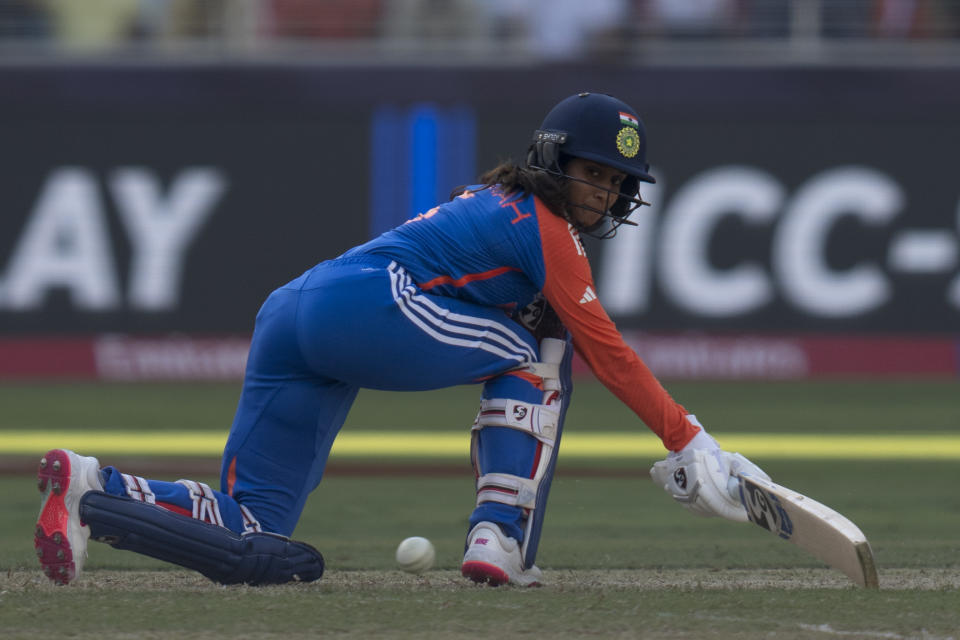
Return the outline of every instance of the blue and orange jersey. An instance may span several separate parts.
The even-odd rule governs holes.
[[[471,187],[463,194],[350,251],[345,256],[371,254],[386,256],[403,266],[423,291],[442,296],[458,297],[484,306],[498,306],[509,314],[526,306],[542,293],[572,336],[575,348],[599,380],[644,421],[658,435],[669,450],[680,450],[699,430],[688,422],[685,409],[671,398],[635,352],[625,342],[597,298],[590,266],[577,230],[564,219],[552,213],[536,196],[523,194],[507,195],[498,187]]]

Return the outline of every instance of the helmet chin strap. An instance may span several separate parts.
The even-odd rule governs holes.
[[[586,226],[568,217],[568,221],[581,233],[599,239],[609,239],[615,236],[620,226],[624,224],[632,226],[639,226],[636,222],[612,214],[587,205],[577,204],[569,204],[568,208],[579,208],[602,216],[596,223]]]

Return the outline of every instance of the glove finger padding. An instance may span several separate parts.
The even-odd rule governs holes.
[[[722,452],[726,456],[729,464],[731,476],[737,476],[741,474],[748,475],[761,478],[771,482],[770,476],[744,456],[738,453],[732,453]]]
[[[739,454],[732,454],[719,450],[689,449],[681,452],[669,454],[665,460],[655,463],[650,472],[652,479],[677,501],[694,514],[705,517],[719,516],[738,522],[748,521],[746,510],[731,490],[734,486],[731,474],[734,468],[768,478],[761,470]]]

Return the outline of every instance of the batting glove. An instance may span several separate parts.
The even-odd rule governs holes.
[[[739,522],[748,522],[746,510],[739,500],[737,475],[743,473],[769,480],[769,476],[741,454],[723,451],[716,442],[701,426],[701,430],[680,452],[669,452],[665,460],[655,463],[650,471],[652,479],[674,499],[694,514],[704,517],[720,517]],[[700,426],[693,415],[687,417],[691,423]]]

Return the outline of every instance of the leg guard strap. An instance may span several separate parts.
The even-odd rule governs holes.
[[[310,545],[271,533],[252,533],[239,535],[223,527],[205,523],[153,505],[96,491],[89,491],[80,499],[80,520],[90,526],[92,539],[108,543],[115,548],[129,550],[195,570],[217,583],[258,585],[279,584],[294,581],[315,581],[323,575],[324,561],[322,555]]]
[[[472,428],[477,430],[487,426],[495,426],[508,427],[528,432],[545,444],[553,446],[556,438],[559,416],[559,410],[546,404],[534,404],[511,399],[496,398],[481,400],[480,410]]]
[[[558,383],[560,375],[559,367],[557,363],[547,362],[531,362],[522,367],[527,371],[542,379],[544,383],[545,390],[555,390],[560,388]]]
[[[486,502],[496,502],[531,509],[535,508],[539,478],[530,479],[503,473],[488,473],[479,477],[476,482],[477,490],[477,505]]]

